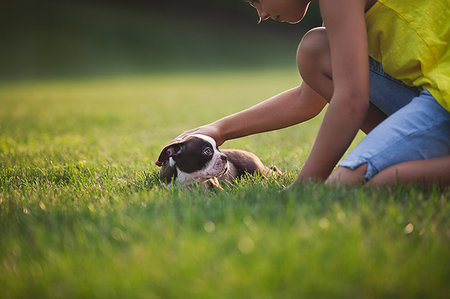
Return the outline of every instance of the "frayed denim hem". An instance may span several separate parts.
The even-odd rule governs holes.
[[[365,173],[364,178],[365,180],[369,180],[373,178],[379,171],[370,160],[362,159],[357,161],[353,160],[348,161],[344,159],[337,165],[339,166],[348,168],[352,170],[354,170],[363,164],[367,164],[367,169]]]

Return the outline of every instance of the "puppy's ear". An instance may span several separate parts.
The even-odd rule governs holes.
[[[158,159],[155,163],[157,164],[155,165],[161,166],[171,157],[175,157],[181,154],[181,153],[183,149],[183,144],[181,143],[175,143],[177,144],[172,144],[167,146],[162,150]]]
[[[177,171],[175,167],[170,167],[169,163],[164,163],[161,168],[160,171],[159,177],[161,181],[168,184],[172,183],[172,180],[176,179],[177,175]]]
[[[160,174],[160,178],[163,182],[167,183],[171,183],[171,181],[177,177],[177,172],[175,167],[168,160],[173,161],[172,157],[175,157],[182,153],[183,149],[183,143],[177,143],[175,144],[171,144],[167,146],[162,150],[158,159],[155,164],[161,167]]]

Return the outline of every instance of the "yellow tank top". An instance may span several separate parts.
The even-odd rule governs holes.
[[[386,73],[410,86],[415,86],[427,89],[446,110],[450,111],[450,52],[448,44],[450,40],[450,0],[378,0],[366,13],[366,20],[368,35],[369,55],[381,63]]]

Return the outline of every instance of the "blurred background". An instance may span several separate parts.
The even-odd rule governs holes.
[[[297,45],[304,33],[312,27],[319,26],[321,22],[317,4],[313,3],[306,17],[301,23],[294,25],[277,23],[269,20],[257,26],[257,12],[242,0],[193,0],[187,1],[101,0],[4,0],[0,2],[0,81],[9,81],[52,78],[67,78],[137,74],[151,74],[190,71],[212,71],[242,68],[246,69],[295,67],[295,53]]]

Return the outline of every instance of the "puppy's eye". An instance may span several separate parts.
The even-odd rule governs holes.
[[[202,154],[206,156],[211,156],[213,153],[212,149],[208,147],[206,147],[205,149],[204,147]]]

